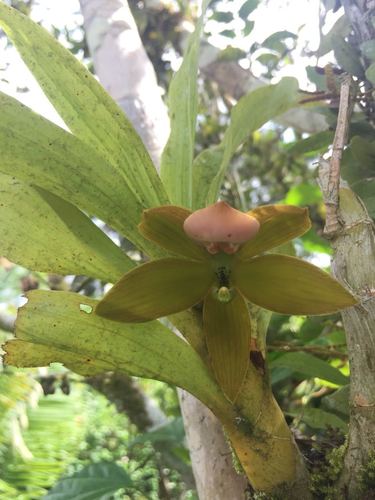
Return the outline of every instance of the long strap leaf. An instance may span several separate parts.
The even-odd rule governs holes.
[[[193,188],[194,197],[193,208],[196,209],[216,201],[223,180],[231,159],[238,147],[255,131],[272,119],[298,104],[298,83],[295,78],[285,77],[278,84],[264,86],[254,90],[241,98],[233,108],[231,114],[231,122],[220,145],[205,150],[194,160],[193,171],[193,177],[194,181]]]
[[[45,190],[28,184],[5,174],[0,173],[0,190],[1,194],[0,207],[0,254],[14,262],[30,269],[59,274],[81,274],[113,282],[117,281],[122,275],[134,266],[132,260],[103,233],[89,218],[73,205]]]
[[[84,143],[76,137],[50,122],[9,96],[0,93],[1,118],[0,123],[0,142],[3,146],[0,158],[0,171],[24,181],[41,187],[70,202],[85,211],[102,219],[142,249],[146,250],[152,246],[140,235],[137,229],[144,207],[126,183],[122,175],[107,161],[92,148]]]
[[[141,140],[121,110],[87,69],[67,50],[62,46],[44,29],[19,12],[0,2],[0,24],[15,46],[47,96],[74,135],[81,139],[84,143],[89,144],[110,163],[114,166],[142,203],[149,207],[169,203],[164,189],[150,158]]]
[[[202,12],[195,29],[194,33],[190,36],[186,52],[181,66],[173,78],[170,87],[168,96],[169,112],[171,123],[171,133],[167,144],[163,152],[161,164],[161,176],[172,203],[190,208],[192,207],[193,187],[192,182],[192,168],[194,149],[198,96],[197,95],[197,82],[199,47],[205,12],[209,1],[205,0],[202,3]]]
[[[28,303],[20,309],[17,321],[16,332],[17,340],[10,341],[5,346],[7,363],[18,366],[45,366],[52,362],[61,362],[78,373],[89,374],[112,370],[123,372],[136,376],[158,379],[181,387],[193,394],[212,409],[219,411],[228,406],[222,393],[200,358],[190,346],[157,321],[137,324],[127,324],[104,319],[91,312],[97,306],[97,301],[76,294],[64,292],[33,291],[28,294]]]

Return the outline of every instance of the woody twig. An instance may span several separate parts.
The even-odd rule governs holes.
[[[343,150],[347,140],[348,131],[353,104],[351,89],[352,84],[350,76],[345,76],[341,85],[339,107],[337,123],[332,150],[332,154],[328,165],[323,159],[320,163],[319,180],[326,208],[326,220],[324,233],[327,238],[333,238],[340,232],[341,226],[339,212],[340,168]]]

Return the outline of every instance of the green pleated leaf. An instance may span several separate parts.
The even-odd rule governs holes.
[[[185,55],[181,66],[171,81],[168,97],[169,112],[171,124],[171,134],[162,155],[161,166],[161,177],[171,201],[178,205],[182,205],[188,208],[192,208],[192,168],[195,140],[195,134],[198,103],[197,82],[199,47],[204,15],[208,4],[208,0],[202,0],[202,12],[194,32],[190,37]]]
[[[58,127],[9,96],[0,93],[1,118],[0,123],[0,143],[3,144],[0,160],[0,172],[16,177],[28,183],[39,186],[72,203],[83,210],[102,219],[141,248],[146,250],[147,244],[137,229],[144,207],[127,185],[123,177],[118,171],[93,149],[71,134]]]
[[[253,132],[272,119],[298,104],[298,82],[295,78],[285,77],[280,82],[275,85],[267,85],[254,90],[241,98],[231,111],[231,121],[229,126],[225,133],[223,144],[224,152],[222,161],[218,172],[211,183],[208,195],[207,203],[213,203],[216,199],[227,168],[233,155],[237,149],[249,136]]]
[[[332,393],[326,396],[322,400],[322,408],[331,412],[339,414],[343,419],[348,419],[350,414],[349,398],[350,398],[350,384],[341,387]]]
[[[183,229],[183,224],[185,220],[192,212],[182,207],[174,206],[163,206],[150,209],[144,211],[139,228],[140,232],[148,239],[156,243],[165,249],[182,256],[196,260],[206,260],[209,254],[201,247],[192,241],[186,234]]]
[[[366,69],[365,74],[366,78],[374,85],[375,85],[375,63],[373,63]]]
[[[139,325],[119,323],[101,318],[93,312],[98,302],[81,295],[66,292],[32,291],[27,294],[28,303],[20,309],[16,325],[16,340],[9,341],[5,346],[7,364],[22,367],[30,367],[45,366],[53,362],[61,362],[72,370],[84,375],[107,371],[117,371],[140,377],[157,379],[183,388],[193,394],[211,409],[222,405],[224,400],[219,388],[194,350],[185,342],[157,321]]]
[[[296,411],[292,412],[287,412],[287,416],[288,415],[295,417],[299,420],[301,420],[311,427],[315,429],[319,429],[336,428],[340,429],[342,432],[347,433],[348,429],[347,423],[339,417],[331,413],[329,413],[318,408],[304,408],[299,412]]]
[[[201,301],[216,277],[208,262],[198,262],[176,259],[161,259],[144,264],[124,275],[103,298],[96,308],[96,314],[116,321],[129,322],[143,322],[158,318],[184,310]]]
[[[328,363],[308,353],[300,352],[293,352],[284,354],[271,362],[270,364],[271,368],[281,367],[288,368],[301,374],[308,377],[316,377],[338,385],[343,385],[348,384],[349,379],[336,368],[332,366]]]
[[[245,260],[284,244],[292,239],[302,235],[312,226],[308,214],[308,209],[285,205],[266,205],[260,206],[248,212],[248,214],[256,218],[260,223],[260,228],[256,236],[248,242],[244,244],[237,254],[240,259]]]
[[[169,203],[163,187],[150,158],[141,140],[121,110],[87,69],[66,49],[59,43],[44,29],[25,16],[1,2],[0,7],[0,24],[21,55],[23,59],[47,96],[74,135],[91,146],[110,163],[122,179],[136,194],[146,207]],[[106,195],[110,196],[112,192],[108,191]]]
[[[320,46],[316,53],[317,57],[322,57],[333,49],[333,39],[340,37],[346,37],[350,34],[351,30],[351,26],[349,20],[345,14],[342,14],[335,22],[329,32],[321,37],[320,42]]]
[[[360,51],[349,42],[345,40],[344,36],[337,35],[339,36],[333,36],[331,41],[334,54],[338,64],[344,71],[349,73],[362,79],[364,76],[364,69],[361,64]]]
[[[330,130],[324,130],[311,135],[294,143],[287,147],[287,151],[292,155],[299,155],[315,153],[320,151],[324,152],[328,149],[329,145],[333,143],[334,132]]]
[[[202,208],[211,203],[207,202],[207,197],[210,186],[213,179],[217,174],[219,170],[223,156],[223,149],[222,144],[218,146],[212,146],[204,150],[194,159],[193,166],[193,202],[192,206],[193,210]]]
[[[112,498],[114,493],[122,488],[128,488],[134,485],[128,473],[121,467],[115,463],[107,462],[91,464],[71,476],[60,479],[56,485],[44,496],[44,500],[100,500]]]
[[[0,240],[0,254],[14,262],[30,269],[59,274],[82,274],[114,282],[134,266],[133,262],[84,214],[74,206],[49,192],[37,187],[33,187],[10,176],[0,173],[0,231],[2,236]]]
[[[327,273],[314,266],[297,258],[279,255],[264,255],[245,262],[235,261],[232,275],[233,283],[250,302],[269,310],[283,314],[317,315],[333,313],[356,304],[356,300],[339,282],[335,280]]]
[[[284,200],[287,205],[295,205],[300,207],[304,207],[307,205],[319,204],[322,203],[322,195],[320,190],[318,186],[314,181],[314,183],[302,182],[304,183],[297,184],[291,187],[287,193]]]
[[[227,303],[218,302],[210,291],[204,301],[204,305],[203,320],[205,337],[212,366],[216,377],[221,388],[230,401],[235,401],[247,372],[249,363],[249,345],[251,328],[249,314],[246,303],[239,293],[236,293],[233,299]]]

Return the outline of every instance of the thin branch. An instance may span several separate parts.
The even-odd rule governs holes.
[[[353,100],[351,94],[352,83],[350,75],[346,75],[341,85],[339,108],[336,131],[333,143],[332,154],[329,164],[329,169],[327,173],[320,171],[319,178],[326,208],[326,221],[324,233],[327,238],[333,238],[340,232],[341,224],[338,211],[339,205],[340,169],[343,150],[346,144],[350,119],[352,110]]]

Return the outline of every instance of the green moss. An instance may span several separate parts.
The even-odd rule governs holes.
[[[363,467],[361,472],[360,483],[364,493],[375,493],[375,451],[369,455],[367,464]]]
[[[311,484],[310,489],[314,496],[316,498],[320,500],[333,500],[337,498],[338,490],[337,492],[336,483],[342,470],[346,447],[346,443],[341,446],[330,450],[327,453],[319,468],[314,469],[311,475]]]
[[[277,490],[272,493],[273,494],[262,492],[253,492],[249,493],[249,500],[285,500],[290,497],[289,496],[290,490],[290,485],[283,483],[277,487]]]

